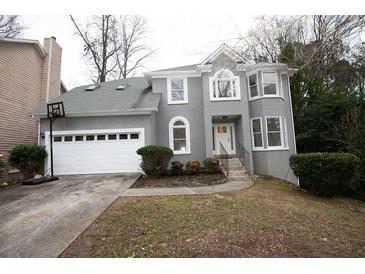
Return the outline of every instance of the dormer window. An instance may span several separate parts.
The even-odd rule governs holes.
[[[188,95],[187,78],[168,78],[167,81],[167,92],[168,104],[184,104],[188,103]]]
[[[214,77],[210,77],[210,101],[233,100],[240,100],[241,98],[240,94],[239,77],[234,75],[231,71],[226,69],[222,69],[215,74]]]

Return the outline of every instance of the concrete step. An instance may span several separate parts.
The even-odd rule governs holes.
[[[229,171],[240,171],[246,173],[248,173],[245,167],[241,165],[242,166],[229,166]]]
[[[228,176],[246,176],[247,174],[248,173],[240,172],[234,172],[230,171],[228,174],[230,175]]]
[[[228,176],[228,177],[227,179],[231,181],[245,181],[249,180],[249,177],[247,176]]]
[[[238,159],[228,159],[228,162],[234,163],[235,162],[240,163],[242,162]]]
[[[230,169],[242,170],[242,164],[241,166],[235,165],[229,165],[229,169],[232,170]]]

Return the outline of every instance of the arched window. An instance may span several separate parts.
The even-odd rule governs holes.
[[[186,154],[190,153],[190,128],[189,123],[187,119],[183,117],[174,117],[174,118],[170,120],[169,127],[169,143],[170,147],[174,152],[174,154]]]
[[[210,99],[214,101],[215,100],[239,100],[240,96],[239,77],[234,75],[230,70],[226,69],[222,69],[214,75],[215,76],[210,78]]]

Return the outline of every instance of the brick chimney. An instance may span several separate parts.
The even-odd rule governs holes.
[[[60,88],[61,86],[61,70],[62,48],[57,44],[55,36],[48,38],[44,38],[43,47],[47,54],[44,60],[42,67],[42,83],[41,102],[47,102],[55,98],[61,94]]]

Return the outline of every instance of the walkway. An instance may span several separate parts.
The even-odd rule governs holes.
[[[208,194],[212,194],[222,192],[238,190],[252,186],[253,182],[249,180],[245,181],[228,181],[225,183],[211,186],[189,187],[182,187],[160,188],[130,188],[120,194],[120,196],[126,197],[147,196],[156,196],[179,195],[187,195]]]

